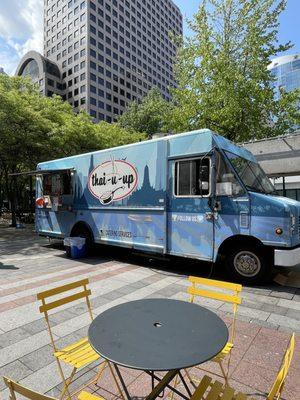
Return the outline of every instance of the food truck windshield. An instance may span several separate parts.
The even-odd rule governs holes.
[[[277,194],[274,187],[269,179],[258,163],[248,160],[230,152],[226,152],[226,154],[239,177],[249,191],[253,191],[266,194]]]

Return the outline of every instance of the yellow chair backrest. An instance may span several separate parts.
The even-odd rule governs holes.
[[[9,378],[3,377],[4,381],[10,392],[10,400],[17,400],[16,393],[17,393],[31,400],[56,400],[55,398],[38,393],[27,388],[23,386],[18,383],[11,380]]]
[[[85,299],[86,301],[87,307],[91,320],[93,320],[93,316],[91,308],[89,297],[91,294],[91,290],[87,286],[89,283],[88,278],[68,284],[44,291],[37,294],[37,299],[41,301],[42,304],[39,308],[40,312],[44,314],[50,335],[52,344],[56,352],[56,348],[54,340],[51,329],[48,312],[61,306],[72,302],[81,299]],[[63,295],[58,299],[52,300],[51,297],[61,295]],[[66,295],[66,292],[73,291],[77,291],[75,293]]]
[[[293,333],[290,340],[289,345],[287,349],[283,358],[283,361],[274,383],[267,397],[267,400],[270,400],[279,399],[284,386],[286,376],[287,376],[293,355],[295,346],[295,334]]]
[[[87,302],[88,308],[90,308],[89,295],[91,295],[91,291],[86,287],[89,283],[89,279],[85,279],[68,284],[51,289],[41,292],[37,294],[37,299],[41,300],[42,304],[39,309],[41,313],[44,313],[61,306],[79,299],[85,298]],[[65,296],[57,300],[51,301],[47,303],[46,300],[50,297],[55,296],[78,288],[81,290],[76,293],[71,295]]]
[[[233,283],[209,279],[191,276],[188,278],[192,285],[193,286],[188,287],[188,292],[191,296],[190,301],[193,302],[195,296],[198,296],[210,298],[230,303],[237,305],[241,304],[241,300],[240,293],[242,290],[242,285]],[[214,288],[211,290],[205,289],[197,287],[200,285]],[[231,293],[224,293],[224,289],[225,290]],[[215,289],[222,289],[223,291],[218,291]]]
[[[191,276],[187,279],[191,282],[191,286],[186,290],[190,295],[190,302],[194,302],[195,296],[199,296],[221,301],[224,302],[233,304],[233,323],[231,329],[231,335],[230,340],[233,342],[235,331],[235,323],[238,305],[240,305],[242,301],[240,294],[242,290],[242,285],[233,283],[210,279]],[[209,289],[201,287],[199,286],[204,286],[209,288]]]

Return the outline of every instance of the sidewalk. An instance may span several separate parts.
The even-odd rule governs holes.
[[[189,300],[186,293],[187,277],[174,267],[149,264],[124,259],[118,260],[112,259],[112,254],[84,259],[79,261],[67,259],[59,247],[49,246],[47,240],[34,236],[32,229],[22,230],[15,230],[11,228],[0,228],[0,376],[5,375],[19,381],[32,389],[58,397],[61,384],[55,361],[51,353],[50,340],[44,321],[38,310],[36,299],[37,292],[87,277],[90,279],[92,306],[95,315],[117,304],[139,298],[162,297]],[[235,343],[231,363],[231,383],[233,387],[259,399],[270,389],[289,339],[291,331],[297,331],[295,355],[282,397],[287,400],[295,400],[300,398],[300,294],[299,289],[272,284],[267,287],[253,288],[245,287],[243,291],[243,304],[239,309],[239,318]],[[89,324],[88,316],[81,302],[70,307],[64,307],[53,315],[53,330],[60,347],[72,342],[86,335]],[[132,395],[137,398],[144,398],[151,391],[151,378],[132,370],[123,370]],[[220,315],[230,325],[230,314],[227,305],[209,300],[200,300],[199,304],[204,305]],[[117,394],[113,383],[107,374],[100,388],[90,387],[106,398],[114,398]],[[9,396],[0,379],[0,399],[7,400]],[[213,372],[219,367],[215,364],[208,363],[204,366]],[[84,376],[84,382],[93,377],[93,371]],[[187,273],[193,273],[191,268]]]

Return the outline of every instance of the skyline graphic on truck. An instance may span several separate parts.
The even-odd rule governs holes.
[[[110,204],[114,201],[118,201],[127,197],[136,189],[138,181],[138,176],[135,166],[124,160],[113,160],[103,162],[98,165],[90,172],[88,180],[88,187],[92,195],[98,199],[102,205],[106,205]]]

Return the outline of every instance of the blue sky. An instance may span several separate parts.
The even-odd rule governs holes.
[[[290,41],[294,42],[294,48],[287,53],[296,53],[300,52],[300,0],[287,0],[287,6],[285,11],[281,15],[280,21],[279,38],[280,42],[284,43]],[[173,0],[179,7],[184,15],[185,19],[190,19],[196,12],[200,3],[199,0]],[[192,34],[188,29],[186,22],[185,24],[185,34]]]
[[[14,74],[16,68],[21,57],[29,50],[36,50],[42,52],[43,25],[43,0],[0,0],[0,67],[4,67],[5,71],[10,74]],[[285,42],[290,40],[296,45],[288,53],[293,53],[300,52],[300,25],[299,21],[300,11],[300,0],[287,0],[287,8],[281,17],[281,23],[279,35],[280,42]],[[191,18],[197,10],[200,0],[173,0],[180,8],[185,18]],[[185,23],[185,34],[190,34]]]

